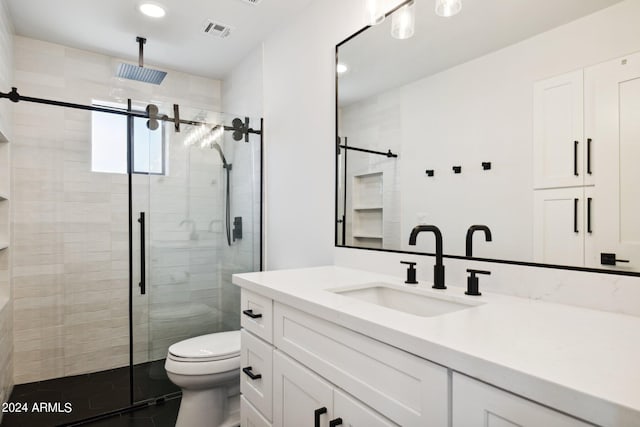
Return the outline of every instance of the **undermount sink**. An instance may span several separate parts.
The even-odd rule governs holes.
[[[339,289],[333,289],[331,292],[362,301],[399,311],[424,317],[431,317],[466,309],[483,304],[482,302],[463,301],[449,297],[432,295],[428,294],[427,291],[383,283],[371,283],[354,287]]]

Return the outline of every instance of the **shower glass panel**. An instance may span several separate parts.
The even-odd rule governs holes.
[[[132,199],[134,218],[133,245],[133,348],[134,402],[158,397],[180,391],[167,378],[164,368],[168,347],[176,342],[204,334],[239,329],[240,294],[238,288],[231,284],[231,274],[260,270],[260,221],[261,135],[249,134],[249,141],[233,139],[232,120],[238,116],[180,107],[180,118],[210,124],[205,126],[182,124],[178,133],[173,122],[161,122],[157,130],[145,130],[144,135],[134,134],[134,138],[144,138],[147,143],[146,160],[136,159],[142,153],[134,152],[134,163],[146,165],[152,169],[146,173],[134,173]],[[145,277],[145,294],[141,294],[142,251],[141,224],[137,221],[143,212],[145,221],[144,245]],[[250,127],[260,129],[260,119],[250,118]]]

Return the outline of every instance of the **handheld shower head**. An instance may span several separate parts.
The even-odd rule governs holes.
[[[228,169],[230,169],[231,165],[227,163],[226,159],[220,146],[217,142],[214,143],[210,146],[215,149],[219,154],[223,164],[223,168]]]

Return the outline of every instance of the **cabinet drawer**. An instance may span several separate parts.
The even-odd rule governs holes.
[[[452,387],[452,427],[467,427],[471,426],[486,427],[532,427],[543,426],[566,427],[586,427],[590,425],[578,420],[518,396],[460,374],[454,373]]]
[[[276,347],[358,399],[368,406],[374,408],[391,421],[404,426],[444,426],[448,424],[448,374],[445,368],[355,332],[281,304],[274,303],[274,340]]]
[[[266,419],[272,420],[272,395],[273,373],[273,351],[270,345],[257,338],[245,330],[241,330],[241,368],[242,368],[240,385],[242,395],[263,414]],[[252,378],[251,375],[260,376],[259,378]]]
[[[272,343],[273,323],[273,304],[271,299],[262,296],[243,289],[241,292],[241,326],[267,342]]]
[[[255,407],[252,406],[244,396],[241,396],[241,427],[270,427],[272,426],[259,412]]]

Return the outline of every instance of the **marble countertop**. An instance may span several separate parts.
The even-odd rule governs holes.
[[[330,289],[380,282],[409,287],[398,278],[364,271],[332,266],[240,274],[233,275],[234,284],[340,325],[419,356],[556,409],[599,425],[640,426],[640,318],[564,305],[488,293],[477,297],[465,296],[465,288],[450,286],[445,291],[433,290],[430,283],[420,282],[416,287],[427,293],[484,304],[434,317],[423,317],[405,313],[331,292]]]

